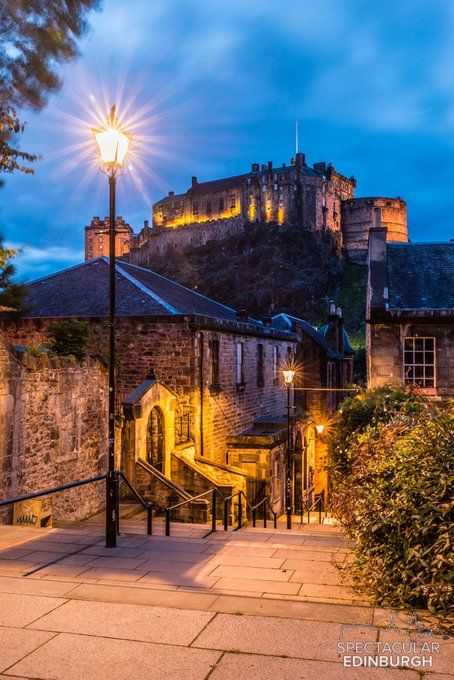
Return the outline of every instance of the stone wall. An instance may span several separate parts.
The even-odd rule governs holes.
[[[390,383],[398,385],[403,385],[403,338],[415,336],[424,337],[434,337],[436,344],[436,386],[434,390],[427,390],[428,396],[435,396],[445,399],[454,398],[454,323],[427,323],[416,321],[412,322],[390,324],[380,323],[368,324],[367,331],[368,384],[371,388]]]
[[[98,475],[106,470],[107,428],[107,373],[97,360],[91,360],[81,364],[66,358],[35,357],[15,351],[2,341],[0,347],[0,498],[5,499]],[[104,504],[105,482],[98,483],[52,495],[54,518],[80,520],[97,513]],[[11,513],[5,512],[3,517],[9,518]]]

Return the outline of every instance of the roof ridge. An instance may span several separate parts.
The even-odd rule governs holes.
[[[122,269],[117,263],[115,268],[117,272],[121,273],[125,278],[136,286],[140,290],[145,293],[150,297],[161,305],[170,312],[174,314],[180,314],[181,312],[171,305],[169,303],[152,291],[146,286],[133,277],[132,275]]]
[[[202,294],[177,282],[154,271],[141,266],[124,261],[119,261],[119,264],[122,264],[137,268],[146,272],[154,275],[174,285],[184,289],[192,293],[197,296],[214,303],[232,312],[237,312],[234,308],[229,307],[220,302]]]

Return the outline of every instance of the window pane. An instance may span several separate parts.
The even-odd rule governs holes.
[[[422,352],[415,352],[415,358],[414,363],[422,365],[424,362],[424,353]]]
[[[415,350],[418,351],[422,351],[424,347],[424,339],[419,338],[415,338],[414,341]]]
[[[411,351],[405,351],[404,360],[406,365],[408,365],[413,363],[413,352]]]

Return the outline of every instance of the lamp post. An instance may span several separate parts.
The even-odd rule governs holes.
[[[290,411],[291,407],[290,402],[290,391],[296,371],[289,369],[287,370],[283,370],[284,381],[287,389],[287,441],[286,464],[286,507],[287,529],[291,529],[292,525],[292,505],[291,482],[291,424]]]
[[[117,175],[123,164],[127,153],[131,137],[121,130],[116,115],[116,107],[113,106],[104,127],[93,131],[98,148],[104,174],[108,175],[109,185],[109,326],[109,368],[108,372],[109,380],[108,425],[108,474],[106,488],[106,547],[115,547],[117,520],[116,515],[117,497],[117,474],[115,468],[115,270],[116,262],[115,243],[116,239],[115,220],[115,192]]]

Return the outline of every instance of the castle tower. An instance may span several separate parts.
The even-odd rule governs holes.
[[[85,261],[109,255],[109,216],[102,220],[96,215],[92,220],[90,225],[85,227]],[[116,245],[115,250],[118,258],[130,251],[133,230],[131,226],[125,222],[121,216],[117,216],[116,221]]]
[[[351,260],[361,263],[365,263],[367,258],[369,231],[371,227],[380,226],[387,228],[387,241],[408,242],[407,217],[407,203],[399,197],[395,198],[377,197],[362,198],[343,200],[341,210],[342,216],[341,225],[343,237],[343,244],[346,249]]]

